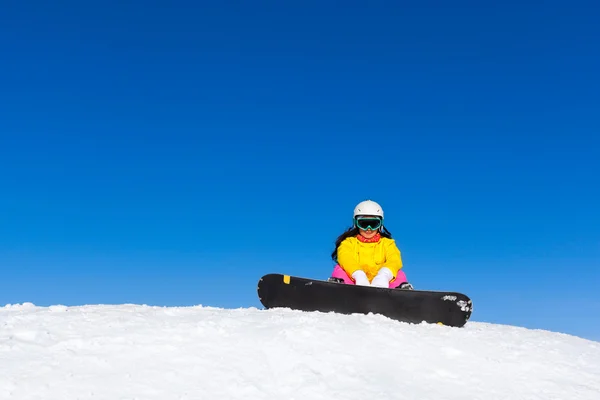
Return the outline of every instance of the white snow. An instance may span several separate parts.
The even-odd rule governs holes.
[[[281,310],[236,309],[232,310],[204,307],[168,308],[132,305],[57,306],[45,307],[23,304],[0,308],[0,399],[37,399],[52,400],[89,399],[167,400],[172,399],[252,399],[371,400],[396,399],[485,399],[600,400],[600,343],[558,333],[469,321],[463,329],[436,325],[400,323],[377,315],[342,315]]]

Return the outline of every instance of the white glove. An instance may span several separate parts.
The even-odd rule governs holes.
[[[364,271],[360,270],[356,270],[352,275],[352,277],[355,281],[356,285],[361,286],[371,286],[371,285]]]
[[[382,267],[378,272],[378,273],[373,279],[371,283],[371,286],[378,287],[389,288],[389,283],[393,277],[393,273],[386,267]]]

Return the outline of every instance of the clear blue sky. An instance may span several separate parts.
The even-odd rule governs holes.
[[[326,279],[333,267],[329,256],[335,239],[350,223],[354,204],[369,197],[384,206],[387,225],[401,249],[408,278],[417,288],[464,291],[475,300],[474,320],[554,330],[600,340],[600,178],[600,44],[599,6],[593,2],[505,1],[492,5],[481,2],[319,2],[254,2],[130,1],[81,2],[7,1],[0,15],[0,304],[30,302],[37,304],[141,303],[159,305],[259,306],[255,285],[261,275],[273,271]]]

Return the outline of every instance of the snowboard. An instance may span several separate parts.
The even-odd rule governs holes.
[[[260,301],[266,309],[277,308],[288,308],[296,310],[308,311],[331,312],[343,314],[380,314],[395,320],[410,323],[420,323],[425,322],[457,327],[463,327],[470,318],[473,308],[473,304],[470,298],[462,293],[447,291],[406,290],[351,285],[274,273],[262,276],[259,281],[257,290]]]

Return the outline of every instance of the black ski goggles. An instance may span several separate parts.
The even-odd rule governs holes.
[[[359,217],[355,218],[355,226],[362,230],[376,230],[380,228],[382,224],[382,222],[381,218],[373,217]]]

